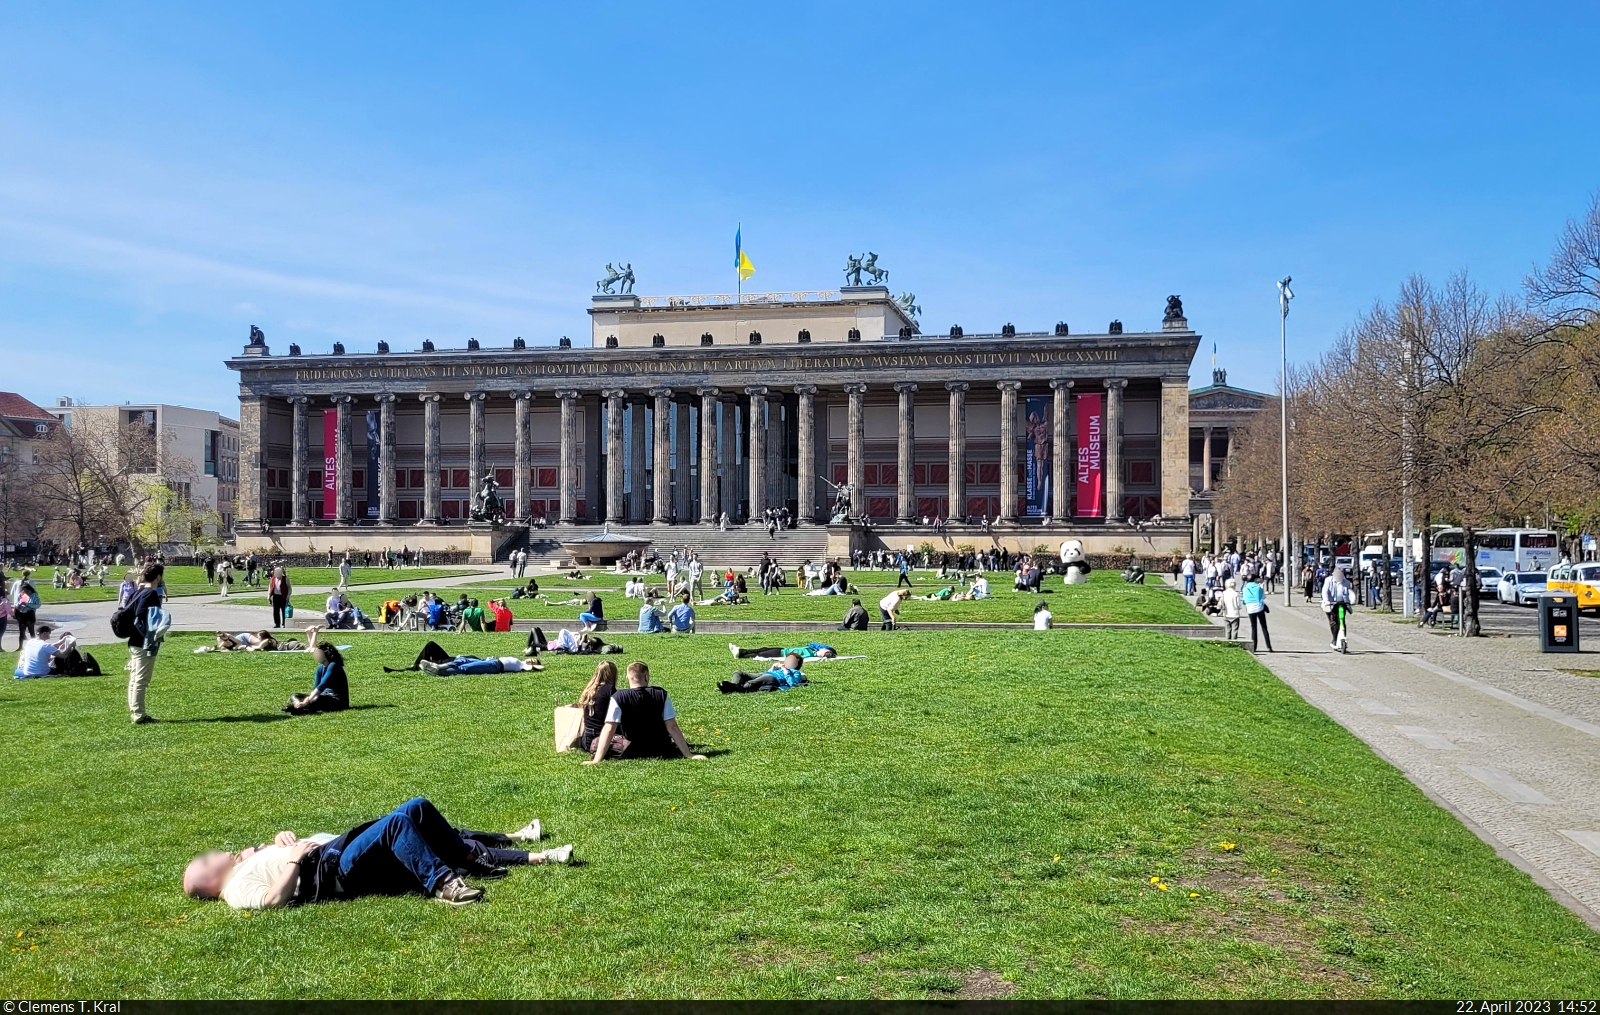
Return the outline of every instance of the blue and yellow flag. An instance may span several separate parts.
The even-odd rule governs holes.
[[[741,281],[749,279],[755,272],[753,265],[742,249],[741,229],[736,227],[735,250],[735,266],[738,277]]]

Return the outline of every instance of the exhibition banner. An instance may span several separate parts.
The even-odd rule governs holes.
[[[1077,398],[1077,503],[1076,516],[1081,517],[1104,517],[1103,496],[1103,396],[1099,394],[1080,394]]]
[[[1053,425],[1053,400],[1050,396],[1025,398],[1026,434],[1025,483],[1025,515],[1031,517],[1042,517],[1050,511]]]
[[[336,506],[337,453],[337,409],[325,409],[323,415],[324,456],[322,489],[323,493],[321,519],[334,519]]]
[[[367,506],[365,516],[370,519],[378,518],[379,498],[379,483],[381,476],[379,469],[380,456],[380,443],[379,430],[380,411],[369,409],[366,413],[366,496]]]

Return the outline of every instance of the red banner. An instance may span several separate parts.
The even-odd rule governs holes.
[[[337,409],[326,409],[324,413],[323,425],[324,445],[324,460],[322,490],[323,495],[321,519],[333,519],[336,507],[337,449]]]
[[[1102,408],[1103,396],[1099,394],[1081,394],[1076,397],[1077,409],[1077,502],[1076,517],[1101,517],[1105,515],[1103,500],[1103,418]]]

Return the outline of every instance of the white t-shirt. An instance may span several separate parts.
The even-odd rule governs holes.
[[[290,848],[273,845],[256,852],[236,866],[223,886],[219,896],[233,909],[262,909],[266,899],[289,865],[296,862],[290,859]],[[306,838],[319,843],[327,843],[336,837],[329,833],[319,833]]]
[[[1052,612],[1045,610],[1041,610],[1034,614],[1034,630],[1050,630],[1053,617]]]
[[[621,708],[613,696],[608,708],[605,723],[620,723],[621,717]],[[662,716],[663,721],[675,719],[676,713],[669,694],[666,694]]]
[[[1195,574],[1195,568],[1194,561],[1190,558],[1185,558],[1182,563],[1181,573],[1186,576]]]
[[[37,638],[29,638],[23,645],[20,651],[15,672],[24,677],[48,676],[49,672],[49,660],[60,651],[54,643]]]
[[[972,585],[971,590],[974,595],[988,596],[989,592],[989,587],[987,579],[983,577],[979,577]]]
[[[901,599],[897,592],[884,597],[879,604],[881,609],[890,612],[894,612],[900,606]]]
[[[498,657],[503,667],[505,672],[522,672],[531,662],[518,657]]]

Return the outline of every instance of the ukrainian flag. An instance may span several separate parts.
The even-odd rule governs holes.
[[[735,250],[735,266],[738,277],[741,281],[749,279],[755,272],[753,265],[742,249],[741,230],[736,227]]]

